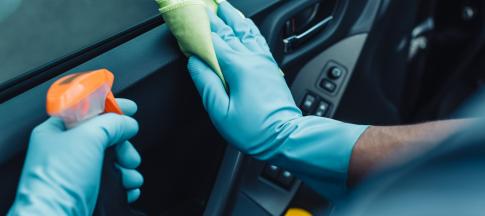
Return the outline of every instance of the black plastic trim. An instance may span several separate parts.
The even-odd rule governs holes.
[[[205,216],[223,215],[228,205],[229,201],[230,191],[234,186],[239,176],[239,171],[241,167],[243,161],[244,155],[232,146],[227,146],[225,153],[224,158],[221,164],[214,187],[204,213]]]

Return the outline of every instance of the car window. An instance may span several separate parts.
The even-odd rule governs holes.
[[[55,60],[73,53],[110,37],[146,20],[151,17],[156,16],[158,12],[156,3],[152,0],[0,0],[0,85],[5,82],[18,76]]]

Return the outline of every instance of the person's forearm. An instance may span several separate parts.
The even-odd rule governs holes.
[[[451,135],[465,125],[471,123],[472,120],[465,120],[450,120],[433,122],[406,126],[390,126],[386,127],[372,126],[367,129],[362,135],[354,147],[349,167],[349,184],[354,184],[371,172],[381,168],[390,167],[405,163],[433,148]]]

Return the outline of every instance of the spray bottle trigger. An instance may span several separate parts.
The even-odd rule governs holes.
[[[105,110],[103,110],[107,113],[114,113],[122,115],[123,113],[121,109],[116,101],[116,100],[112,92],[110,91],[109,91],[105,101]]]

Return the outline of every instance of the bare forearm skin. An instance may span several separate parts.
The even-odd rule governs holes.
[[[353,185],[368,174],[379,169],[398,165],[407,162],[432,149],[464,126],[469,124],[474,120],[468,119],[452,120],[441,121],[405,126],[371,126],[361,136],[354,147],[349,167],[349,184]]]

